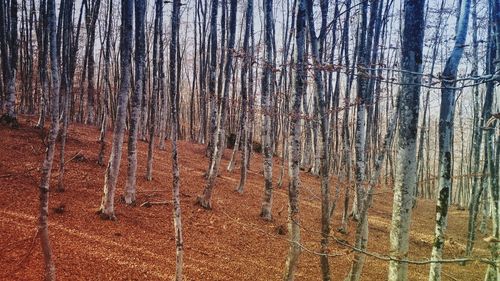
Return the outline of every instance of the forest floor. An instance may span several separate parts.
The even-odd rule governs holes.
[[[98,128],[71,123],[68,136],[66,162],[65,193],[50,192],[49,230],[59,280],[170,280],[175,272],[175,252],[171,204],[140,207],[143,202],[167,201],[171,199],[171,162],[169,141],[165,151],[155,150],[153,179],[150,183],[144,177],[148,143],[138,142],[138,206],[130,207],[120,203],[126,176],[126,144],[124,148],[116,200],[116,221],[101,220],[96,214],[101,199],[105,168],[97,165],[98,142]],[[260,155],[253,155],[246,188],[243,195],[233,191],[239,181],[239,162],[232,173],[226,171],[230,151],[226,150],[222,163],[222,171],[216,182],[213,198],[213,210],[207,211],[194,204],[205,183],[204,174],[209,162],[204,155],[205,146],[181,140],[179,144],[180,153],[182,217],[185,249],[184,272],[187,280],[280,280],[288,248],[287,235],[280,234],[287,224],[287,189],[274,189],[273,221],[265,222],[259,216],[263,188],[262,163]],[[0,265],[0,280],[42,280],[42,256],[39,239],[35,239],[38,219],[38,191],[45,148],[39,130],[33,128],[36,117],[22,117],[19,130],[0,126]],[[295,280],[320,280],[319,257],[312,252],[319,250],[320,208],[319,179],[303,172],[301,178],[300,206],[302,230],[302,245],[307,249],[302,252]],[[380,187],[376,192],[369,220],[369,251],[385,254],[389,253],[389,234],[392,204],[392,191]],[[410,256],[412,260],[429,259],[433,239],[435,208],[434,201],[419,200],[413,214],[411,229]],[[467,212],[451,207],[444,258],[462,257],[465,246],[467,226]],[[453,264],[443,264],[443,280],[482,280],[486,268],[484,264],[471,262],[464,266]],[[331,253],[340,255],[330,258],[333,280],[343,280],[349,270],[353,255],[351,250],[331,241]],[[367,256],[362,280],[386,280],[388,262]],[[409,265],[409,280],[427,280],[429,265]],[[489,250],[479,233],[474,256],[489,257]],[[347,235],[332,231],[338,239],[353,242],[355,223],[351,221]],[[340,225],[340,202],[331,223],[334,231]],[[57,183],[58,151],[52,175],[51,191]],[[279,165],[275,164],[274,175],[279,175]],[[107,132],[108,149],[112,132]],[[332,179],[332,188],[338,184]]]

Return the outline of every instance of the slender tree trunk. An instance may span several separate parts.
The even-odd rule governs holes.
[[[40,100],[39,114],[39,118],[36,127],[39,128],[44,128],[45,124],[45,120],[48,103],[49,88],[47,68],[48,62],[48,58],[47,60],[49,50],[48,46],[49,42],[48,38],[49,34],[48,28],[47,9],[47,4],[46,0],[42,0],[40,3],[40,8],[38,21],[37,34],[37,45],[39,49],[38,63],[39,79],[41,87]],[[34,10],[34,0],[32,0],[32,7]]]
[[[162,62],[160,58],[162,57],[160,45],[160,41],[163,40],[163,4],[156,0],[155,11],[155,23],[153,45],[153,88],[150,106],[149,129],[149,137],[146,178],[150,182],[152,180],[153,164],[154,141],[156,126],[156,110],[158,107],[158,97],[162,94],[164,89],[161,85],[160,68]]]
[[[118,105],[113,134],[112,149],[105,175],[104,184],[103,195],[99,212],[102,219],[115,219],[114,206],[114,197],[121,159],[125,125],[127,108],[128,95],[130,87],[132,38],[131,37],[133,9],[133,4],[132,0],[122,0],[121,39],[120,37],[121,69],[120,73],[121,81],[118,96]]]
[[[265,47],[264,66],[262,80],[261,108],[262,112],[262,130],[261,134],[262,138],[263,152],[264,188],[264,194],[262,203],[260,216],[265,220],[272,220],[273,185],[272,180],[273,154],[271,132],[272,111],[271,102],[271,95],[273,95],[271,83],[275,83],[271,79],[271,74],[274,68],[275,68],[272,48],[274,39],[273,26],[274,26],[273,13],[273,0],[263,0],[264,12],[264,43]]]
[[[454,128],[453,123],[453,119],[455,107],[455,89],[458,66],[464,50],[465,39],[466,40],[471,0],[462,0],[461,5],[457,31],[455,39],[455,45],[445,66],[442,75],[443,79],[442,81],[443,87],[441,91],[441,101],[439,123],[439,183],[436,210],[436,216],[435,237],[431,257],[432,260],[441,260],[445,239],[445,231],[447,226],[448,208],[450,200],[450,194],[452,186],[451,178],[452,168],[452,140]],[[441,263],[431,263],[430,268],[429,281],[436,281],[441,280]]]
[[[313,0],[307,0],[307,15],[312,55],[314,70],[314,76],[317,107],[317,114],[319,114],[320,132],[319,141],[320,153],[315,153],[320,155],[318,168],[320,173],[321,181],[321,251],[320,262],[323,280],[330,280],[330,270],[328,258],[328,249],[330,230],[330,187],[329,183],[330,159],[329,150],[330,146],[329,133],[329,116],[327,110],[327,105],[325,99],[325,93],[323,79],[322,66],[324,39],[326,35],[328,10],[328,1],[324,0],[320,1],[321,15],[321,24],[319,36],[316,35],[313,13]]]
[[[141,110],[141,105],[145,75],[145,21],[146,3],[141,0],[135,0],[135,66],[135,88],[131,100],[131,110],[128,145],[128,158],[127,181],[124,193],[124,199],[126,204],[133,204],[136,199],[136,182],[137,160],[137,140]]]
[[[467,243],[465,253],[467,256],[471,256],[474,245],[476,228],[476,221],[480,203],[480,199],[483,191],[483,186],[481,183],[482,178],[478,177],[477,175],[480,171],[479,163],[480,157],[480,149],[482,141],[482,135],[479,128],[483,127],[484,123],[490,116],[492,108],[494,91],[494,87],[492,83],[487,83],[486,88],[481,115],[476,126],[478,128],[473,131],[474,137],[472,153],[472,167],[471,171],[474,175],[471,188],[469,204],[468,232],[467,237]],[[498,45],[500,41],[498,38],[500,32],[497,30],[493,30],[492,25],[490,25],[488,32],[489,41],[486,59],[486,72],[490,74],[494,73],[496,69],[494,65],[495,58],[500,58]],[[493,20],[497,16],[499,7],[493,6],[496,8],[490,8],[493,14],[489,17]],[[486,169],[486,161],[483,166],[483,170]],[[497,4],[490,3],[492,6]],[[474,23],[474,16],[473,18],[473,25]]]
[[[289,173],[290,181],[288,189],[289,200],[288,213],[288,227],[290,243],[284,271],[283,280],[290,281],[294,280],[296,268],[301,250],[299,245],[300,241],[299,201],[300,180],[299,175],[299,168],[301,156],[301,122],[300,118],[301,114],[301,105],[302,97],[306,90],[306,61],[305,54],[306,20],[307,16],[306,9],[306,0],[299,0],[296,21],[296,36],[297,56],[295,84],[295,94],[292,98],[293,104],[291,114],[289,143],[291,156],[289,162]]]
[[[105,48],[104,59],[104,72],[103,76],[104,80],[104,92],[102,102],[102,117],[101,122],[100,135],[99,139],[100,147],[98,157],[98,164],[102,166],[104,163],[104,157],[106,142],[105,144],[105,139],[107,128],[107,121],[109,113],[109,101],[111,90],[111,82],[109,77],[110,65],[110,56],[112,28],[113,5],[113,1],[111,0],[108,2],[109,8],[107,22],[107,27]]]
[[[60,3],[63,10],[64,10],[62,14],[63,18],[62,23],[62,36],[63,40],[62,49],[62,72],[61,89],[62,87],[61,104],[62,110],[61,114],[62,124],[60,152],[60,161],[58,181],[58,185],[56,191],[61,192],[65,190],[64,186],[65,166],[65,160],[64,160],[69,122],[69,106],[72,94],[72,83],[71,58],[73,50],[72,45],[72,39],[73,33],[72,22],[73,0],[65,0]]]
[[[177,55],[180,19],[180,0],[174,0],[173,3],[171,27],[172,29],[170,44],[170,50],[169,63],[171,106],[172,130],[172,152],[173,194],[173,219],[175,232],[176,252],[176,268],[175,281],[183,281],[183,241],[181,215],[180,196],[180,179],[177,143],[179,126],[179,90],[177,82],[178,78],[176,69],[177,63]],[[162,1],[158,0],[156,5],[162,5]]]
[[[51,75],[51,104],[50,109],[51,117],[51,121],[47,152],[42,167],[42,174],[40,188],[39,228],[42,250],[44,258],[44,280],[51,281],[56,279],[55,265],[52,256],[52,252],[48,230],[48,218],[49,210],[48,206],[50,178],[54,156],[56,140],[59,128],[59,90],[60,84],[58,58],[58,53],[56,47],[56,23],[55,0],[47,0],[47,17],[48,35],[50,49]]]
[[[202,195],[197,198],[197,202],[203,207],[207,209],[211,209],[211,197],[214,183],[218,173],[224,147],[223,143],[226,136],[225,132],[225,128],[227,113],[226,107],[228,99],[229,86],[232,70],[232,64],[235,40],[236,19],[237,9],[237,0],[230,0],[230,20],[229,25],[230,27],[227,56],[225,70],[225,76],[224,87],[220,110],[219,124],[216,134],[214,141],[215,141],[214,149],[212,156],[207,182]]]
[[[243,192],[246,181],[248,167],[249,141],[249,133],[248,110],[248,95],[247,80],[250,84],[248,70],[251,69],[251,63],[253,59],[249,48],[251,32],[253,23],[253,0],[248,0],[247,3],[245,25],[245,30],[243,48],[243,52],[244,58],[241,73],[241,111],[240,128],[243,139],[241,157],[241,166],[240,181],[238,186],[236,189],[239,193]]]
[[[10,0],[8,13],[5,9],[6,5],[5,1],[1,1],[0,6],[0,13],[1,17],[0,22],[0,49],[2,65],[2,73],[4,78],[4,82],[6,99],[5,103],[6,113],[0,117],[0,122],[5,123],[14,128],[18,127],[16,107],[16,82],[17,60],[18,45],[17,40],[17,25],[18,21],[17,14],[18,8],[16,0]]]
[[[87,107],[87,113],[86,124],[94,124],[95,116],[95,90],[94,67],[95,62],[94,57],[94,50],[96,22],[99,14],[100,0],[92,1],[91,10],[87,10],[88,24],[87,28],[88,60],[87,66],[88,68]]]

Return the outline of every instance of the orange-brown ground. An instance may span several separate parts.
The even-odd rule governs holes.
[[[169,142],[166,151],[156,150],[154,161],[154,179],[150,182],[144,180],[147,144],[139,141],[138,193],[138,206],[128,207],[116,200],[117,221],[102,221],[95,213],[100,203],[105,168],[96,163],[98,148],[96,128],[71,124],[69,132],[66,161],[80,151],[84,159],[76,158],[67,163],[66,191],[62,193],[51,192],[49,226],[58,280],[170,280],[174,273],[175,255],[171,205],[158,205],[148,208],[139,206],[144,201],[162,201],[171,199],[171,163]],[[253,156],[246,190],[242,196],[234,191],[239,179],[239,167],[230,173],[225,170],[231,152],[225,151],[221,175],[217,180],[213,200],[214,210],[207,211],[194,204],[196,196],[201,192],[205,182],[203,174],[208,165],[204,153],[204,146],[182,141],[180,145],[182,217],[185,242],[185,280],[280,280],[288,247],[287,236],[277,234],[279,226],[286,226],[287,206],[287,189],[274,190],[274,222],[264,222],[259,217],[263,186],[260,155]],[[41,163],[44,156],[44,147],[38,130],[32,128],[36,120],[28,117],[21,120],[21,128],[14,130],[0,126],[0,250],[0,280],[41,280],[43,267],[39,240],[33,240],[37,228],[38,190]],[[303,172],[300,207],[302,224],[302,244],[312,251],[318,251],[320,206],[318,179]],[[373,207],[370,211],[370,228],[369,251],[388,254],[392,193],[382,189],[377,191]],[[434,202],[420,200],[413,214],[410,253],[412,260],[429,258],[433,237]],[[467,213],[453,207],[450,213],[445,258],[461,257],[464,249]],[[443,265],[444,280],[482,280],[485,269],[484,264],[470,263],[466,266]],[[330,259],[333,280],[343,280],[351,264],[352,251],[332,242],[330,251],[341,255]],[[320,280],[319,257],[305,250],[301,255],[296,280]],[[362,280],[386,280],[387,262],[367,257]],[[427,280],[428,265],[420,266],[410,265],[409,280]],[[118,184],[117,197],[123,192],[126,169],[126,144]],[[487,248],[480,234],[475,256],[488,256]],[[352,243],[355,224],[351,222],[349,235],[333,234]],[[51,184],[51,189],[56,185],[58,160],[56,156]],[[339,207],[333,220],[333,229],[338,226],[340,220]],[[53,209],[64,204],[64,213],[58,214]],[[273,174],[279,174],[277,164]],[[109,146],[111,132],[107,137]]]

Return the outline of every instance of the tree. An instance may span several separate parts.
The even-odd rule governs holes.
[[[120,76],[121,80],[117,104],[117,110],[113,133],[112,149],[106,170],[104,182],[103,195],[99,211],[101,218],[115,220],[114,205],[114,197],[121,159],[127,106],[128,95],[130,84],[132,40],[130,31],[133,30],[132,24],[133,4],[132,0],[122,0],[121,33],[120,43],[121,65]]]
[[[272,216],[271,212],[272,208],[273,189],[272,174],[273,160],[272,158],[273,154],[271,134],[272,109],[271,104],[271,95],[275,94],[270,90],[275,88],[270,84],[274,84],[274,79],[271,81],[271,74],[275,67],[274,63],[273,50],[274,34],[273,29],[274,25],[273,12],[273,0],[263,0],[265,18],[264,23],[264,43],[265,47],[264,58],[264,66],[262,74],[262,83],[261,108],[263,112],[262,115],[262,133],[261,131],[263,150],[263,156],[264,160],[263,164],[265,184],[264,189],[264,194],[260,216],[266,220],[271,220]]]
[[[94,70],[95,66],[94,53],[96,22],[98,18],[101,0],[93,0],[87,7],[86,11],[87,15],[86,17],[87,33],[87,55],[86,53],[88,72],[87,101],[87,111],[86,124],[94,124],[95,114],[95,91]]]
[[[177,82],[180,77],[178,77],[177,66],[177,53],[179,37],[180,9],[180,0],[174,0],[173,3],[171,27],[172,29],[170,44],[169,64],[171,105],[172,127],[172,156],[173,190],[173,217],[175,233],[176,255],[176,271],[175,280],[180,281],[184,280],[182,271],[183,267],[183,241],[181,215],[180,198],[180,181],[177,144],[179,125],[179,90]],[[162,1],[158,0],[156,5],[162,5]]]
[[[313,15],[313,0],[307,0],[307,15],[313,63],[314,67],[314,76],[317,105],[317,109],[320,121],[320,141],[319,145],[321,149],[320,158],[321,194],[321,232],[322,236],[321,243],[321,252],[320,261],[323,280],[330,280],[330,270],[328,260],[328,243],[330,232],[330,187],[329,182],[330,164],[329,147],[330,149],[329,130],[329,121],[325,96],[322,68],[323,50],[324,40],[327,26],[328,6],[328,1],[324,0],[320,0],[321,16],[321,24],[319,37],[316,34]]]
[[[300,147],[301,145],[301,122],[300,118],[301,114],[301,101],[306,89],[306,61],[305,54],[306,20],[307,16],[306,9],[306,0],[299,0],[296,21],[296,46],[297,48],[295,86],[295,94],[292,98],[292,107],[290,121],[290,132],[289,141],[291,158],[289,162],[289,174],[290,180],[288,188],[289,207],[288,208],[288,226],[290,241],[288,253],[286,261],[283,280],[289,281],[294,280],[294,276],[301,250],[299,243],[300,243],[299,198],[300,181],[299,174],[301,155]]]
[[[230,8],[229,37],[226,64],[224,69],[225,73],[224,86],[220,109],[219,123],[215,132],[216,136],[211,138],[214,143],[214,151],[212,152],[209,172],[207,182],[202,195],[197,198],[197,202],[204,208],[211,209],[211,197],[216,177],[218,173],[224,147],[225,130],[227,115],[227,107],[229,88],[229,83],[232,76],[232,62],[234,54],[235,34],[236,24],[237,4],[237,0],[230,0]]]
[[[101,107],[102,105],[101,113],[101,117],[100,134],[99,138],[100,146],[98,157],[98,164],[102,166],[103,165],[105,149],[106,144],[105,139],[107,128],[107,121],[109,114],[109,103],[111,88],[111,83],[109,75],[110,70],[111,48],[112,25],[113,7],[113,1],[111,0],[108,2],[109,8],[107,18],[107,30],[105,38],[104,64],[103,77],[104,89],[104,93],[102,96]]]
[[[54,262],[52,256],[52,252],[48,230],[48,216],[49,210],[48,206],[50,179],[55,150],[56,139],[59,129],[59,91],[60,83],[57,46],[56,41],[56,23],[55,0],[47,0],[47,11],[48,35],[50,51],[51,79],[51,104],[50,108],[51,120],[50,130],[46,155],[43,162],[42,169],[42,174],[40,186],[39,228],[42,250],[44,258],[44,279],[48,281],[55,280],[56,275]]]
[[[243,63],[241,73],[241,107],[240,126],[241,134],[243,137],[243,143],[241,157],[240,181],[236,189],[239,193],[243,193],[244,187],[246,183],[250,148],[249,140],[250,134],[250,127],[248,115],[249,111],[248,96],[252,94],[252,85],[253,81],[251,81],[252,74],[248,75],[252,65],[253,55],[249,47],[251,34],[253,26],[253,0],[248,0],[247,5],[245,21],[245,30],[243,46]],[[247,88],[247,81],[249,85]]]
[[[39,16],[38,27],[36,28],[37,38],[37,45],[39,49],[38,62],[38,66],[39,78],[41,86],[40,102],[39,115],[39,119],[37,123],[37,128],[44,128],[45,124],[45,120],[46,112],[48,104],[48,97],[49,89],[47,67],[48,61],[47,57],[49,52],[49,40],[48,38],[49,34],[48,30],[47,1],[45,0],[41,0],[39,8]]]
[[[414,189],[416,188],[416,141],[419,106],[420,85],[423,59],[422,55],[424,32],[424,0],[405,0],[404,5],[404,18],[401,51],[401,81],[400,98],[398,106],[398,113],[399,127],[397,131],[397,145],[396,176],[395,180],[392,218],[390,236],[390,248],[391,256],[402,260],[407,257],[409,245],[409,232],[413,202]],[[388,280],[407,280],[408,263],[392,260],[389,264]]]
[[[135,2],[135,52],[135,88],[131,99],[132,105],[130,120],[130,124],[128,144],[128,167],[127,172],[128,176],[124,194],[124,199],[127,204],[131,204],[135,202],[136,198],[136,182],[137,160],[137,142],[139,122],[141,111],[141,104],[145,74],[145,19],[146,5],[145,1],[137,0]]]
[[[162,80],[163,50],[162,44],[163,36],[163,5],[160,1],[156,1],[155,10],[154,36],[153,41],[153,87],[149,115],[149,139],[147,161],[146,180],[152,181],[154,145],[154,140],[156,129],[156,119],[158,103],[158,97],[163,94]]]
[[[455,91],[457,74],[459,63],[463,53],[467,32],[470,10],[471,0],[461,0],[460,15],[458,21],[454,47],[445,65],[442,75],[442,81],[441,100],[439,120],[439,180],[438,195],[436,209],[436,216],[435,237],[432,250],[431,259],[438,260],[442,258],[442,254],[445,238],[444,236],[447,225],[448,209],[452,184],[451,180],[452,166],[452,149],[453,127],[453,121],[455,105]],[[441,263],[432,263],[430,268],[429,281],[441,280]]]
[[[16,81],[17,59],[17,24],[18,20],[17,16],[18,6],[16,0],[10,0],[10,10],[6,12],[6,5],[5,1],[0,1],[0,13],[1,17],[0,22],[0,47],[2,66],[2,72],[4,81],[6,98],[5,105],[7,112],[0,117],[0,121],[9,125],[14,128],[19,126],[17,121],[16,106]]]

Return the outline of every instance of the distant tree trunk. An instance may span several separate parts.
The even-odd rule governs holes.
[[[306,78],[306,66],[305,47],[306,43],[305,39],[306,35],[306,0],[299,0],[296,22],[296,36],[297,56],[296,71],[295,94],[292,98],[293,105],[291,113],[289,142],[291,157],[289,161],[289,173],[290,181],[288,189],[289,200],[288,215],[288,229],[290,238],[289,249],[286,261],[283,280],[288,281],[294,280],[296,268],[301,250],[299,245],[300,241],[299,199],[300,180],[299,175],[299,168],[301,156],[301,122],[300,118],[301,114],[301,105],[302,97],[305,92]]]
[[[247,82],[249,79],[248,71],[251,67],[253,59],[249,50],[250,39],[253,22],[253,0],[248,0],[247,3],[244,40],[243,47],[243,52],[244,58],[241,73],[241,111],[240,128],[243,139],[241,158],[241,173],[239,185],[236,189],[239,193],[243,192],[246,181],[248,167],[249,141],[249,137],[248,106],[248,93]]]
[[[346,67],[351,69],[351,74],[347,76],[347,80],[344,99],[344,106],[342,130],[342,157],[343,175],[345,187],[344,203],[341,226],[338,230],[342,233],[347,233],[348,229],[348,221],[349,195],[351,187],[351,162],[352,164],[351,155],[351,144],[349,128],[349,120],[351,93],[351,88],[353,80],[354,67],[356,58],[355,54],[354,61],[351,67],[349,55],[349,45],[348,41],[349,35],[349,23],[351,4],[351,0],[346,0],[346,12],[342,37],[342,44]]]
[[[122,152],[122,148],[127,110],[128,95],[130,87],[131,65],[131,57],[132,43],[131,32],[133,29],[132,25],[133,7],[133,0],[122,0],[121,33],[120,43],[121,71],[120,69],[121,80],[117,103],[118,105],[113,134],[112,149],[105,175],[103,194],[101,205],[99,210],[101,218],[115,220],[114,205],[114,197],[119,170]]]
[[[420,86],[423,58],[422,54],[424,34],[424,0],[410,1],[406,0],[404,4],[404,24],[402,33],[401,80],[400,100],[398,105],[398,118],[399,122],[396,167],[396,176],[394,186],[393,210],[390,237],[390,248],[391,256],[400,259],[404,259],[408,256],[409,240],[409,233],[414,191],[416,187],[416,144],[419,104]],[[392,281],[399,280],[407,280],[407,272],[408,264],[392,260],[389,264],[388,280]]]
[[[210,29],[210,53],[209,62],[210,60],[209,69],[209,81],[208,85],[209,93],[209,104],[210,114],[209,127],[210,129],[206,155],[210,157],[210,165],[211,165],[213,156],[214,148],[216,144],[217,105],[216,86],[217,53],[217,20],[218,4],[218,0],[211,0]]]
[[[48,106],[48,100],[49,88],[47,68],[48,63],[48,59],[47,59],[49,51],[48,45],[49,43],[48,19],[47,18],[47,0],[41,0],[40,3],[40,8],[38,21],[37,34],[37,40],[39,52],[38,61],[38,66],[39,76],[41,88],[40,100],[39,115],[39,119],[37,123],[37,128],[44,128],[45,122],[46,111]],[[34,5],[34,0],[33,0],[31,5]]]
[[[94,58],[94,50],[95,36],[96,22],[99,14],[100,4],[101,0],[94,0],[90,6],[91,10],[87,10],[87,28],[88,60],[87,65],[88,69],[87,106],[87,113],[86,124],[94,124],[95,111],[94,107],[95,103],[95,90],[94,67],[95,63]]]
[[[479,168],[482,138],[483,134],[481,133],[479,128],[483,127],[491,113],[493,103],[494,87],[493,83],[487,83],[486,88],[481,115],[476,126],[478,129],[473,131],[474,139],[472,151],[472,167],[471,171],[474,175],[480,173],[480,166]],[[484,178],[473,176],[472,185],[470,194],[468,226],[467,242],[465,252],[467,256],[471,256],[474,245],[476,228],[476,222],[482,193],[485,186],[480,183]],[[498,45],[500,41],[497,37],[499,33],[499,30],[494,30],[491,24],[488,31],[489,43],[487,47],[486,70],[487,74],[494,74],[496,69],[494,63],[496,56],[496,59],[500,58]],[[489,3],[496,8],[491,8],[493,13],[489,18],[494,19],[499,12],[500,7],[500,3],[494,2],[498,4]],[[486,162],[484,162],[483,169],[484,171],[486,168]]]
[[[236,24],[237,4],[237,0],[230,0],[230,9],[229,36],[227,56],[225,69],[225,77],[223,94],[220,109],[219,125],[216,133],[214,149],[212,156],[207,182],[202,195],[197,198],[198,203],[203,207],[207,209],[211,209],[211,197],[214,183],[218,173],[221,159],[224,148],[225,128],[227,113],[227,106],[229,86],[232,70],[232,62],[234,53],[235,35]]]
[[[135,88],[131,100],[131,108],[128,145],[128,158],[127,181],[124,194],[124,197],[126,204],[133,204],[136,199],[136,182],[137,160],[137,139],[141,110],[141,105],[145,75],[145,19],[146,5],[145,1],[139,0],[135,0],[135,53]]]
[[[271,134],[272,109],[271,104],[271,95],[275,94],[269,90],[274,89],[271,84],[275,82],[271,80],[271,74],[275,67],[274,62],[273,52],[272,50],[274,38],[273,28],[274,24],[273,13],[273,0],[263,0],[264,12],[264,43],[265,47],[264,66],[262,75],[261,98],[262,122],[262,133],[261,131],[263,150],[263,157],[264,183],[265,181],[264,192],[260,216],[266,220],[272,220],[272,213],[273,185],[272,180],[273,154]]]
[[[150,106],[149,129],[149,139],[147,161],[146,179],[150,181],[152,180],[154,145],[154,141],[156,126],[156,110],[158,107],[158,98],[164,89],[161,86],[160,67],[159,62],[162,55],[160,45],[160,41],[163,40],[163,5],[161,1],[157,0],[155,6],[155,21],[153,45],[153,88]]]
[[[62,25],[62,37],[63,41],[62,46],[62,58],[60,58],[62,62],[62,75],[61,86],[62,90],[61,105],[62,112],[61,113],[62,124],[60,151],[60,157],[58,181],[58,185],[56,191],[61,192],[65,190],[64,184],[65,168],[65,162],[64,158],[65,154],[67,135],[69,123],[69,107],[72,94],[72,75],[71,64],[73,53],[72,43],[73,29],[72,25],[73,21],[73,17],[72,15],[74,0],[61,0],[62,18],[63,16]]]
[[[50,181],[51,173],[55,150],[56,140],[59,128],[59,90],[60,84],[58,58],[56,39],[56,15],[55,0],[47,0],[47,30],[50,47],[51,77],[51,103],[50,105],[51,121],[47,152],[42,167],[42,174],[40,188],[39,228],[41,241],[42,250],[44,258],[44,280],[51,281],[56,279],[56,275],[54,262],[52,258],[52,252],[48,230],[48,218],[49,210],[48,206]]]
[[[111,36],[113,31],[112,27],[113,5],[113,1],[111,0],[108,2],[109,8],[107,22],[107,29],[105,42],[104,61],[104,72],[103,76],[104,82],[104,92],[102,102],[102,115],[99,140],[100,146],[98,157],[98,164],[102,166],[104,162],[104,157],[106,142],[105,144],[105,139],[107,128],[107,123],[108,115],[110,114],[109,109],[109,102],[111,90],[111,83],[109,75],[111,54],[110,55],[111,43]]]
[[[445,231],[447,224],[448,207],[450,200],[450,194],[452,186],[451,178],[452,168],[452,140],[454,128],[453,121],[455,106],[455,90],[458,68],[464,49],[467,33],[470,10],[471,0],[462,0],[461,4],[460,13],[454,47],[446,63],[442,74],[443,80],[442,79],[441,101],[439,123],[439,186],[436,209],[436,216],[435,237],[432,250],[431,260],[441,260],[445,239]],[[441,280],[441,263],[431,263],[430,268],[429,281],[436,281]]]
[[[0,117],[0,122],[8,124],[10,126],[15,128],[19,126],[17,121],[16,106],[16,81],[17,59],[17,54],[18,50],[17,45],[17,25],[18,21],[17,14],[18,8],[16,0],[10,0],[10,4],[8,6],[11,10],[6,12],[6,5],[5,1],[0,1],[0,49],[2,65],[2,71],[4,82],[6,99],[5,103],[6,111],[7,112]]]

